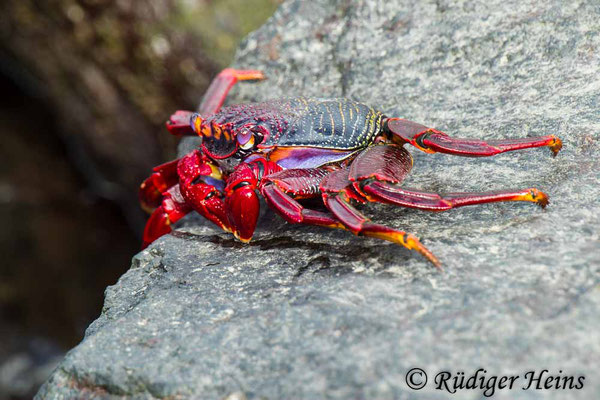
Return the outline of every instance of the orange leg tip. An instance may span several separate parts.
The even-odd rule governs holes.
[[[434,265],[438,270],[442,271],[441,263],[433,253],[428,249],[414,236],[410,234],[406,234],[403,239],[404,243],[407,248],[418,252]]]
[[[251,241],[252,237],[246,238],[241,237],[239,234],[239,232],[232,232],[235,238],[242,242],[242,243],[247,244]]]
[[[552,138],[549,144],[549,147],[552,152],[554,157],[556,157],[559,152],[562,148],[563,144],[561,139],[553,135],[552,134]]]
[[[256,71],[251,74],[246,75],[242,78],[239,80],[248,81],[259,81],[266,80],[267,78],[262,71]]]
[[[535,203],[543,209],[549,204],[549,200],[548,195],[541,191],[535,188],[527,189],[527,194],[522,194],[513,198],[513,200],[522,201],[526,201]]]
[[[534,188],[530,190],[531,201],[535,202],[537,204],[544,210],[549,203],[549,199],[548,195],[543,192],[539,190]]]
[[[442,271],[441,263],[434,254],[421,243],[418,238],[411,234],[407,234],[400,231],[390,231],[389,228],[382,230],[375,227],[375,229],[365,230],[359,233],[369,237],[372,237],[389,241],[401,245],[410,250],[418,252],[434,265],[438,270]]]
[[[229,75],[235,77],[239,81],[259,81],[264,80],[267,78],[262,71],[258,70],[240,70],[229,68],[221,72],[224,75]]]

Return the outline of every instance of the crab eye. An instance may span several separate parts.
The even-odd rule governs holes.
[[[247,150],[251,149],[254,147],[255,139],[254,141],[254,136],[251,136],[249,140],[244,144],[240,146],[242,149]]]
[[[255,142],[253,133],[249,130],[245,129],[238,133],[236,137],[238,142],[238,143],[242,149],[247,150],[253,148]]]

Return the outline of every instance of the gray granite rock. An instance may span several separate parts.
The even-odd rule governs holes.
[[[434,378],[439,371],[465,372],[466,377],[483,367],[491,375],[520,375],[513,390],[497,390],[494,398],[592,398],[600,392],[600,235],[600,100],[600,8],[595,1],[548,2],[498,1],[313,1],[286,1],[267,24],[249,37],[238,51],[236,66],[262,68],[271,79],[258,85],[241,85],[233,91],[232,102],[298,95],[345,96],[370,103],[390,115],[404,116],[456,135],[479,138],[519,137],[555,133],[564,140],[564,149],[555,160],[543,149],[504,154],[490,159],[469,159],[412,151],[416,164],[407,186],[444,192],[537,186],[551,195],[551,205],[544,211],[528,204],[496,204],[465,208],[438,214],[373,205],[363,208],[372,218],[417,234],[444,263],[445,273],[435,271],[420,257],[392,244],[325,229],[288,225],[269,211],[263,214],[253,243],[244,246],[191,215],[177,229],[134,258],[132,267],[115,285],[108,288],[103,313],[89,328],[82,343],[71,351],[38,394],[38,398],[79,398],[336,399],[443,399],[452,395],[435,389]],[[582,390],[522,390],[527,371],[545,369],[552,375],[585,377]],[[429,383],[419,392],[408,387],[404,375],[415,366],[429,373]],[[482,399],[482,390],[462,389],[457,398]]]

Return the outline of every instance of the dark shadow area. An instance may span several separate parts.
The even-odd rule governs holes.
[[[59,135],[53,116],[44,102],[25,93],[4,75],[0,75],[0,135],[2,143],[0,147],[0,217],[2,224],[0,231],[0,253],[3,259],[0,265],[0,399],[30,399],[63,353],[78,343],[82,338],[86,327],[100,314],[105,286],[115,283],[120,275],[129,267],[131,256],[139,250],[139,243],[117,204],[96,196],[86,188],[86,182],[69,158]]]

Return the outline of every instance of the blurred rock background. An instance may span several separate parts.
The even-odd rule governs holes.
[[[164,121],[173,110],[194,108],[210,80],[219,70],[230,63],[238,43],[247,33],[261,25],[276,10],[279,0],[4,0],[0,5],[0,130],[2,139],[0,149],[0,217],[3,222],[0,232],[0,249],[3,259],[0,269],[0,399],[30,398],[64,352],[80,341],[85,328],[100,312],[104,289],[126,271],[131,257],[139,249],[139,238],[145,219],[137,204],[137,187],[153,166],[174,157],[175,141],[163,128]]]

